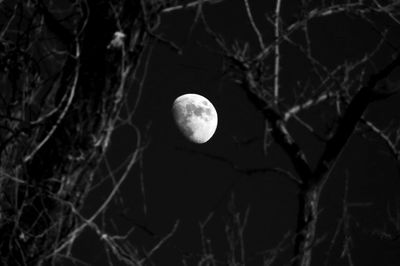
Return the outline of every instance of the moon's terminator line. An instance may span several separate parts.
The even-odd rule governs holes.
[[[207,142],[214,134],[218,123],[218,118],[216,110],[210,101],[206,98],[197,94],[185,94],[176,99],[173,104],[172,111],[175,122],[182,134],[191,141],[199,144]]]

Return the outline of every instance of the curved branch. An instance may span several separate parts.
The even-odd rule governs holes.
[[[360,120],[364,112],[367,108],[369,104],[375,101],[387,98],[398,92],[400,88],[387,88],[386,84],[377,88],[380,82],[384,81],[394,69],[400,66],[400,52],[393,61],[383,69],[374,75],[372,75],[367,84],[359,90],[359,91],[353,98],[338,125],[336,132],[328,142],[314,172],[313,177],[315,183],[319,183],[327,179],[332,168],[353,132],[357,124]]]

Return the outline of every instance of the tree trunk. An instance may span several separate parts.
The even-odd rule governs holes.
[[[312,249],[315,242],[316,228],[318,216],[318,207],[320,190],[317,186],[313,188],[302,188],[298,196],[298,216],[296,232],[294,252],[294,256],[292,266],[307,266],[311,265],[312,253]]]

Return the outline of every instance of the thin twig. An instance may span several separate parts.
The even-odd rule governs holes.
[[[274,79],[274,100],[275,104],[277,104],[279,95],[279,82],[280,62],[280,44],[278,41],[280,38],[280,21],[281,19],[280,14],[281,4],[281,0],[277,0],[276,2],[275,17],[275,41],[276,39],[275,46],[275,58]]]
[[[43,146],[50,138],[54,133],[58,127],[65,116],[71,105],[75,95],[75,92],[77,85],[79,77],[79,72],[80,66],[79,62],[76,62],[76,70],[72,86],[71,87],[69,96],[65,99],[67,100],[65,107],[62,111],[57,120],[52,127],[49,132],[40,143],[36,145],[35,149],[28,155],[23,158],[23,162],[25,163],[32,159],[33,157]],[[76,53],[75,57],[77,61],[78,60],[80,56],[80,48],[78,42],[76,44]]]
[[[366,119],[363,117],[360,119],[362,123],[363,123],[373,132],[382,139],[395,159],[399,160],[400,158],[400,149],[399,151],[396,147],[396,144],[392,141],[388,135],[383,132],[384,131],[380,129],[371,122]]]
[[[102,204],[89,219],[85,219],[84,218],[85,222],[79,226],[68,235],[67,240],[56,249],[52,253],[47,256],[49,258],[53,256],[63,250],[64,248],[73,243],[72,239],[73,239],[85,229],[88,225],[92,224],[99,214],[101,214],[106,208],[114,197],[115,195],[130,172],[130,171],[133,166],[137,161],[143,148],[144,147],[140,148],[139,144],[141,143],[140,136],[139,132],[137,132],[138,136],[138,140],[137,141],[138,147],[132,155],[129,163],[124,172],[122,176],[115,185],[110,193],[106,199]]]
[[[251,10],[249,5],[248,0],[243,0],[246,8],[246,12],[250,23],[252,27],[252,28],[257,36],[259,45],[262,51],[263,50],[265,49],[264,41],[262,37],[262,35],[257,26],[255,23]]]
[[[147,253],[146,258],[142,259],[140,262],[140,264],[143,264],[146,260],[152,256],[154,252],[155,252],[167,241],[174,235],[177,229],[179,224],[179,220],[177,220],[174,225],[171,231],[160,240],[151,250]]]
[[[297,184],[301,184],[302,182],[301,180],[294,175],[289,171],[278,167],[269,167],[251,168],[247,168],[239,167],[237,164],[222,156],[212,154],[200,151],[195,150],[183,149],[178,149],[187,152],[193,153],[204,156],[209,158],[214,159],[227,164],[231,166],[234,170],[246,175],[250,175],[270,172],[282,175],[286,177],[291,181],[293,181]]]
[[[296,115],[299,112],[303,110],[307,109],[320,103],[334,96],[334,93],[332,92],[328,92],[326,93],[322,93],[321,95],[314,99],[310,99],[303,103],[296,105],[291,108],[284,114],[284,119],[282,119],[286,122],[292,117]]]
[[[225,0],[197,0],[186,4],[172,6],[165,8],[161,10],[161,13],[166,13],[183,9],[190,8],[195,8],[199,5],[201,5],[206,2],[212,4],[220,3],[221,2]]]

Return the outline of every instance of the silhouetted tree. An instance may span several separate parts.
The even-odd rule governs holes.
[[[0,2],[1,21],[0,48],[1,97],[0,116],[1,189],[0,194],[0,256],[2,265],[53,265],[58,258],[66,255],[76,236],[87,226],[94,226],[93,221],[103,211],[115,192],[111,193],[109,198],[95,214],[86,220],[78,214],[92,185],[94,174],[103,158],[117,121],[126,96],[137,76],[136,72],[149,44],[157,12],[161,8],[160,1],[54,1],[50,0],[26,1],[15,0]],[[129,168],[140,158],[143,147],[140,133],[137,129],[137,145],[129,160]],[[129,116],[125,122],[129,124]]]
[[[202,10],[201,3],[197,7],[195,23],[202,25],[206,32],[212,37],[219,48],[216,52],[224,58],[226,68],[224,72],[247,93],[248,99],[263,116],[265,121],[264,148],[266,159],[270,155],[266,152],[272,143],[279,145],[291,161],[293,169],[272,168],[263,170],[285,175],[298,185],[298,203],[297,226],[294,233],[294,252],[291,265],[310,266],[313,249],[317,244],[317,224],[320,210],[319,205],[321,193],[333,171],[351,136],[355,133],[359,133],[368,139],[379,139],[387,148],[397,166],[400,159],[400,135],[398,121],[388,119],[386,128],[380,128],[365,115],[365,111],[372,103],[385,100],[400,91],[399,78],[392,74],[400,65],[399,39],[396,33],[400,27],[399,6],[398,1],[387,1],[383,3],[375,1],[308,1],[290,4],[280,0],[274,1],[275,5],[274,11],[264,11],[269,25],[258,27],[254,14],[260,17],[260,11],[251,9],[252,1],[243,0],[243,8],[247,14],[248,22],[257,42],[237,42],[230,44],[222,34],[214,32]],[[323,24],[336,23],[330,18],[341,19],[348,17],[372,29],[370,33],[377,37],[370,36],[367,40],[375,42],[373,49],[360,51],[361,57],[348,59],[337,65],[332,66],[330,60],[319,52],[315,52],[319,37],[314,24]],[[293,137],[294,133],[289,124],[296,122],[320,142],[323,150],[315,164],[310,162],[309,156]],[[294,71],[291,67],[284,64],[282,60],[286,53],[296,54],[296,66],[303,65],[306,70],[300,70],[301,75],[291,74],[296,81],[296,88],[287,88],[288,82],[282,83],[282,76],[289,77],[284,71]],[[343,205],[343,216],[337,230],[344,230],[345,238],[343,248],[343,254],[348,260],[349,265],[353,265],[348,240],[348,224],[343,222],[348,220],[348,202],[344,198]],[[307,116],[307,112],[319,106],[329,120],[318,123]],[[235,263],[229,262],[228,265],[245,265],[245,259]],[[273,38],[266,39],[264,32],[273,32]],[[287,5],[292,12],[289,17],[285,9]],[[227,160],[210,154],[209,156],[227,162]],[[398,220],[392,219],[393,224],[398,228]],[[334,56],[344,57],[338,52],[333,51]],[[326,53],[335,48],[326,46]],[[293,6],[297,7],[297,13],[293,13]],[[383,64],[381,58],[386,60]],[[251,169],[246,170],[251,173]]]
[[[132,118],[137,106],[130,106],[128,111],[122,112],[128,92],[139,77],[138,69],[148,55],[153,39],[176,49],[173,43],[156,35],[160,15],[181,10],[195,10],[194,26],[200,24],[216,44],[216,51],[224,60],[224,72],[230,81],[234,81],[246,92],[248,99],[262,115],[265,122],[263,148],[267,159],[270,145],[274,143],[280,146],[292,163],[294,168],[242,169],[232,164],[239,171],[246,173],[270,171],[286,176],[296,184],[298,191],[297,225],[292,235],[286,235],[282,241],[293,238],[294,255],[286,261],[293,265],[309,266],[317,239],[320,197],[323,189],[352,134],[359,131],[371,139],[371,133],[385,144],[396,163],[400,160],[400,134],[398,123],[386,128],[379,128],[364,112],[373,102],[382,101],[399,92],[398,78],[390,76],[400,65],[399,42],[393,38],[400,27],[400,2],[394,1],[298,1],[296,14],[284,15],[286,1],[276,0],[273,12],[266,11],[268,25],[261,27],[257,25],[251,1],[243,0],[243,8],[256,41],[229,43],[225,37],[214,31],[203,12],[204,4],[217,4],[222,1],[201,0],[189,2],[154,0],[150,1],[140,0],[129,1],[97,0],[60,1],[44,0],[29,1],[11,0],[1,2],[0,63],[1,86],[0,91],[0,256],[2,265],[53,265],[59,263],[61,258],[70,256],[70,248],[84,228],[91,227],[119,261],[128,265],[142,265],[175,231],[179,223],[146,254],[139,254],[135,248],[108,234],[95,221],[105,210],[134,164],[140,160],[145,144],[141,131],[133,124]],[[320,54],[314,52],[315,35],[311,29],[316,20],[344,15],[371,26],[380,37],[371,51],[364,51],[361,58],[348,60],[333,66]],[[80,211],[93,185],[94,175],[104,158],[113,131],[120,122],[135,129],[137,145],[125,163],[125,169],[104,202],[89,218],[82,217]],[[228,257],[221,263],[203,238],[203,249],[198,265],[246,265],[243,238],[247,215],[241,218],[232,203],[229,208],[231,219],[227,224]],[[294,138],[289,123],[297,123],[319,141],[323,150],[315,165],[310,163],[309,156]],[[297,88],[286,88],[281,79],[287,69],[282,59],[288,51],[297,53],[308,74],[296,77]],[[342,216],[331,242],[332,247],[340,230],[344,235],[343,253],[349,265],[353,265],[348,239],[349,202],[344,196]],[[332,118],[319,124],[302,114],[323,104],[322,111]],[[400,223],[392,217],[397,232],[376,231],[378,235],[390,239],[398,239]],[[280,251],[283,241],[264,261],[264,265],[271,265]],[[273,37],[265,38],[266,30],[273,32]],[[231,163],[226,159],[210,154],[216,159]],[[208,219],[201,226],[202,231],[207,224]]]
[[[248,19],[257,41],[256,45],[250,42],[229,44],[218,32],[214,32],[200,11],[198,20],[213,38],[220,48],[219,54],[225,58],[226,66],[225,72],[246,92],[248,99],[263,116],[265,121],[264,144],[265,155],[272,142],[278,144],[290,159],[294,169],[283,172],[277,168],[275,172],[281,172],[297,184],[298,192],[298,204],[297,225],[294,235],[294,252],[291,265],[311,266],[312,252],[317,243],[317,224],[320,210],[319,205],[321,193],[335,166],[354,132],[371,132],[384,143],[397,165],[400,159],[400,150],[399,143],[400,135],[398,122],[394,127],[382,129],[364,115],[366,110],[373,102],[382,101],[399,92],[399,79],[391,75],[400,65],[400,53],[398,39],[393,39],[400,25],[399,16],[399,2],[389,1],[381,4],[377,1],[302,1],[297,6],[299,12],[288,17],[282,15],[286,5],[293,6],[280,0],[275,1],[275,11],[265,13],[269,24],[260,28],[256,25],[250,0],[243,0]],[[343,15],[337,19],[348,17],[370,26],[379,37],[371,51],[362,51],[362,57],[358,59],[352,58],[332,67],[327,59],[315,52],[315,43],[318,36],[311,30],[315,23],[335,23],[327,18]],[[293,137],[294,133],[288,126],[295,121],[304,128],[321,143],[323,150],[315,164],[310,163],[309,156]],[[294,89],[283,86],[281,78],[290,67],[283,64],[282,58],[286,53],[299,53],[297,65],[304,65],[308,74],[302,77],[296,76],[298,86]],[[322,126],[303,114],[315,107],[321,105],[326,107],[321,109],[330,119]],[[274,33],[274,37],[266,41],[263,32],[267,30]],[[385,63],[379,62],[379,55],[387,58]],[[350,254],[350,250],[343,248],[343,254]],[[348,263],[352,266],[351,256],[348,256]],[[326,132],[321,132],[320,128],[327,128]],[[337,51],[332,53],[336,56],[340,56]],[[348,207],[344,201],[344,209]]]

